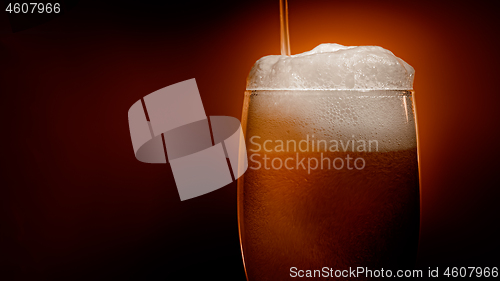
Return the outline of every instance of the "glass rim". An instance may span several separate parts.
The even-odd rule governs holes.
[[[245,91],[347,91],[361,92],[378,91],[414,91],[414,89],[393,89],[389,88],[385,89],[386,88],[365,89],[318,89],[314,88],[308,89],[299,89],[301,88],[295,89],[290,89],[282,88],[284,89],[270,88],[258,88],[256,89],[245,89]]]
[[[248,89],[244,91],[246,95],[291,95],[289,96],[301,95],[305,96],[312,95],[310,96],[319,95],[335,95],[344,96],[361,97],[365,96],[366,97],[373,96],[380,97],[411,96],[416,92],[412,89],[368,89],[370,90],[362,89],[356,89],[342,90],[338,89],[330,90],[308,89],[306,90],[302,89],[298,90],[282,89],[256,89],[248,90]]]

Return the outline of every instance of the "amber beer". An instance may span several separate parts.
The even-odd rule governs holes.
[[[292,280],[291,268],[306,270],[320,270],[325,267],[343,270],[352,267],[366,267],[374,269],[411,269],[415,262],[419,232],[419,181],[412,91],[395,90],[344,91],[340,90],[246,90],[242,121],[245,132],[249,166],[246,173],[238,182],[238,212],[241,244],[246,272],[248,280]],[[328,280],[319,276],[310,279]],[[303,158],[302,165],[296,165]]]

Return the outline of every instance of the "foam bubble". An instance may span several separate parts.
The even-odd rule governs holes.
[[[414,69],[408,64],[388,50],[375,46],[344,46],[337,44],[322,44],[310,51],[290,56],[271,55],[263,57],[256,62],[251,70],[247,80],[247,90],[411,90],[413,86]]]

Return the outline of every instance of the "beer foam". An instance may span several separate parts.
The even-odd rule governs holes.
[[[368,144],[374,144],[369,152],[380,152],[397,151],[411,149],[416,147],[416,135],[411,92],[406,90],[384,90],[362,91],[351,90],[347,91],[339,90],[257,90],[247,92],[250,100],[248,110],[247,138],[258,136],[261,143],[267,140],[274,142],[278,140],[295,140],[298,144],[300,140],[326,141],[329,145],[332,141],[355,144],[354,151],[360,151],[357,146],[364,142]],[[346,151],[353,151],[352,146],[348,146]]]
[[[259,59],[252,68],[247,80],[247,90],[411,90],[413,86],[414,70],[409,64],[397,57],[390,51],[378,46],[345,46],[337,44],[321,44],[310,51],[290,56],[270,55]]]

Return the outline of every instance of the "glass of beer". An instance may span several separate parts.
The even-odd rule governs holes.
[[[287,280],[296,277],[309,277],[323,279],[353,268],[362,267],[368,269],[409,269],[414,266],[419,238],[419,181],[415,119],[413,107],[413,68],[388,50],[373,46],[347,47],[336,44],[322,44],[311,51],[293,56],[266,56],[257,61],[248,76],[243,109],[242,124],[245,135],[249,167],[246,174],[238,180],[238,215],[240,239],[246,274],[249,281],[272,280]]]

